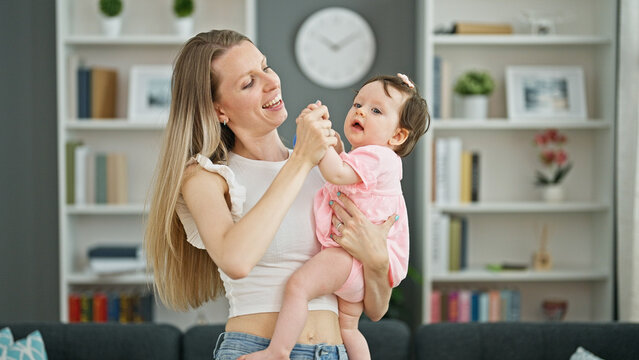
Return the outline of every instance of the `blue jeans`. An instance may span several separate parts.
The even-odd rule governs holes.
[[[214,360],[236,360],[239,356],[259,351],[264,349],[270,344],[270,339],[238,332],[226,332],[219,335],[214,351]],[[293,349],[290,355],[290,360],[349,360],[344,345],[332,345],[320,344],[316,345],[296,344]]]

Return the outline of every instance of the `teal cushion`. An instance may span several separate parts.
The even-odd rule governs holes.
[[[599,357],[596,356],[582,347],[578,347],[578,348],[575,353],[571,356],[570,360],[604,360]]]
[[[0,360],[47,360],[47,355],[42,337],[39,331],[35,331],[31,333],[25,338],[14,342],[12,333],[9,328],[3,328],[0,332]]]

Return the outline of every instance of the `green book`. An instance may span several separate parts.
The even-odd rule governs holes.
[[[450,223],[449,246],[449,271],[459,271],[461,268],[461,236],[462,228],[461,221],[459,218],[451,217]]]
[[[83,144],[81,141],[68,141],[66,144],[65,152],[66,162],[66,170],[65,174],[66,178],[66,200],[67,204],[75,204],[75,149],[79,146]]]
[[[95,180],[95,192],[96,190],[95,198],[97,204],[107,204],[107,155],[103,153],[97,153],[95,160],[95,169],[96,173]]]

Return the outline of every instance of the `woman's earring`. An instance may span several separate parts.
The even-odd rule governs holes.
[[[224,126],[226,126],[228,121],[228,119],[225,119],[223,123]]]

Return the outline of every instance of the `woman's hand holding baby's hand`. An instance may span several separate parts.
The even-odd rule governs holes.
[[[309,161],[315,166],[324,155],[329,146],[333,146],[338,142],[331,127],[331,123],[329,119],[329,115],[328,108],[319,102],[310,105],[302,111],[296,120],[297,125],[296,144],[293,153]]]

